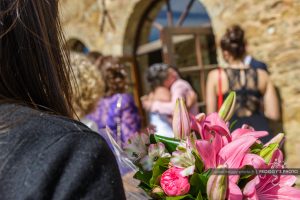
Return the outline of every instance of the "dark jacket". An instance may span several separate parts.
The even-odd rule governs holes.
[[[267,72],[268,72],[267,65],[264,63],[260,61],[259,61],[252,57],[250,62],[249,65],[254,68],[257,69],[261,69],[266,71]]]
[[[102,137],[92,131],[79,122],[57,116],[46,114],[26,107],[5,104],[0,106],[0,200],[44,200],[50,199],[59,200],[72,200],[81,199],[102,200],[125,199],[124,192],[121,179],[115,158]]]

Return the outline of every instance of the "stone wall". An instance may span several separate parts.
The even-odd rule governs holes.
[[[248,43],[248,51],[257,58],[264,61],[268,64],[272,79],[279,90],[282,100],[284,129],[287,134],[287,140],[285,145],[287,157],[287,163],[289,167],[300,167],[300,102],[300,52],[300,0],[200,0],[206,8],[211,18],[214,32],[218,41],[227,27],[235,23],[240,24],[246,30]],[[151,1],[147,0],[107,0],[107,8],[112,17],[117,30],[112,30],[107,23],[104,34],[99,33],[99,24],[101,16],[100,7],[96,0],[86,0],[82,1],[68,0],[61,0],[63,13],[62,17],[64,29],[66,33],[67,38],[78,38],[85,42],[89,48],[99,50],[106,54],[121,55],[124,53],[129,54],[133,51],[133,43],[138,27],[139,20],[144,10]],[[222,62],[221,57],[218,61]]]
[[[85,43],[87,47],[91,50],[96,50],[100,51],[105,54],[110,55],[121,55],[123,51],[123,38],[129,18],[133,8],[137,1],[138,0],[106,0],[106,6],[109,13],[113,21],[115,28],[114,30],[110,24],[107,17],[105,24],[103,33],[100,32],[100,26],[103,15],[102,8],[101,0],[86,0],[82,1],[72,0],[60,0],[61,8],[61,16],[63,28],[67,39],[75,38],[80,40]]]

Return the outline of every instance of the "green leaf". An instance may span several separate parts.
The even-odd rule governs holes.
[[[196,199],[197,200],[203,200],[203,197],[201,191],[200,191],[197,196]]]
[[[248,177],[244,177],[239,179],[238,184],[239,188],[244,188],[247,184],[248,183],[254,178],[255,178],[255,175],[251,175]]]
[[[152,176],[152,172],[141,171],[141,170],[137,172],[136,172],[133,177],[138,180],[139,180],[145,184],[150,187],[150,180]]]
[[[196,170],[200,173],[203,171],[204,167],[203,163],[198,153],[194,151],[192,151],[192,155],[193,154],[195,158],[195,162]]]
[[[247,165],[243,167],[242,170],[249,170],[249,171],[253,170],[253,173],[254,174],[245,174],[240,176],[239,180],[239,184],[241,183],[242,185],[245,181],[245,183],[249,182],[250,178],[254,176],[255,176],[255,172],[254,169],[255,170],[253,166],[249,165]],[[245,186],[244,184],[243,186]]]
[[[155,139],[155,135],[154,134],[150,134],[149,138],[150,142],[150,144],[156,144],[157,143]]]
[[[236,123],[237,125],[238,120],[234,120],[230,125],[230,128],[229,129],[231,133],[235,127]]]
[[[260,152],[263,148],[263,144],[255,143],[250,147],[251,151],[250,152],[254,154],[259,154]]]
[[[141,183],[137,186],[139,187],[143,190],[148,194],[150,194],[151,190],[151,188],[146,184],[142,182],[139,182]]]
[[[168,165],[170,161],[170,158],[159,158],[155,163],[153,167],[152,174],[152,176],[150,180],[150,186],[152,187],[156,185],[159,185],[159,181],[160,177],[164,171],[165,172],[168,168]]]
[[[155,199],[165,199],[166,197],[165,193],[164,192],[161,192],[157,193],[153,194],[155,193],[151,193],[151,197]]]
[[[206,175],[201,174],[197,173],[194,173],[191,177],[189,183],[190,181],[191,186],[190,193],[194,196],[198,196],[200,191],[201,194],[206,194],[206,187],[208,179],[208,176]]]
[[[188,195],[179,196],[171,197],[166,197],[166,200],[194,200],[195,199],[192,195],[188,194]]]
[[[210,177],[212,171],[213,170],[209,169],[200,174],[206,177],[208,181],[209,176]]]
[[[180,144],[180,141],[176,139],[162,136],[158,135],[154,135],[154,137],[157,143],[158,142],[162,142],[165,146],[169,153],[171,153],[175,151],[177,146]]]
[[[190,192],[193,196],[197,196],[199,192],[201,192],[200,188],[202,184],[201,181],[201,179],[199,177],[200,174],[196,173],[194,173],[191,177],[189,181],[191,186],[190,188]]]

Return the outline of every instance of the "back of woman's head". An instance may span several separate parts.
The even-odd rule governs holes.
[[[74,73],[74,77],[71,80],[72,85],[74,93],[73,97],[73,101],[72,101],[74,109],[78,117],[82,118],[93,111],[96,107],[98,100],[103,96],[104,88],[104,83],[101,74],[95,65],[85,56],[81,54],[72,52],[71,57],[71,65]]]
[[[69,84],[69,77],[70,71],[68,58],[61,46],[63,38],[58,17],[58,0],[1,0],[0,5],[0,98],[1,102],[10,102],[28,105],[37,109],[48,111],[66,116],[72,116],[71,101],[71,88]]]
[[[102,59],[100,64],[99,65],[100,70],[105,81],[106,81],[105,88],[105,94],[106,96],[110,96],[118,93],[122,93],[126,92],[128,86],[127,83],[127,74],[125,70],[125,67],[121,62],[119,58],[110,56],[107,56]]]
[[[226,32],[221,39],[221,47],[223,51],[227,51],[228,52],[232,55],[234,59],[242,59],[245,55],[246,51],[246,47],[244,36],[244,31],[241,27],[237,25],[234,25],[232,26],[226,30]]]
[[[148,68],[146,76],[147,80],[149,83],[152,90],[159,86],[162,86],[164,81],[166,80],[168,76],[168,72],[169,66],[166,64],[161,63],[157,63],[152,65]]]

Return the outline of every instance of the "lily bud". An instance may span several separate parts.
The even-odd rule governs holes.
[[[153,188],[152,193],[156,194],[159,193],[163,193],[165,192],[161,189],[163,188],[156,186],[158,187]]]
[[[234,113],[235,106],[236,100],[236,93],[231,91],[223,103],[218,113],[219,115],[225,122],[229,121]]]
[[[190,121],[189,114],[186,107],[185,102],[183,98],[178,98],[176,102],[175,111],[174,109],[172,125],[175,138],[180,139],[186,139],[187,136],[189,136],[191,129],[190,125]]]
[[[208,200],[225,200],[227,188],[228,186],[228,176],[225,174],[220,175],[216,175],[212,174],[209,178],[207,184],[207,190]],[[224,168],[224,166],[218,166],[218,169]]]
[[[274,137],[267,143],[263,146],[269,146],[269,145],[274,143],[279,144],[279,148],[281,147],[283,143],[285,138],[284,133],[280,133],[278,134]]]
[[[272,143],[262,149],[259,154],[259,156],[260,156],[264,159],[266,163],[269,163],[275,151],[279,148],[279,144],[277,143]]]
[[[151,192],[150,196],[155,199],[160,199],[161,196],[164,196],[164,192],[162,188],[158,186],[156,187],[154,187]]]
[[[195,117],[198,122],[200,122],[204,120],[206,116],[205,113],[200,113],[195,116]]]

